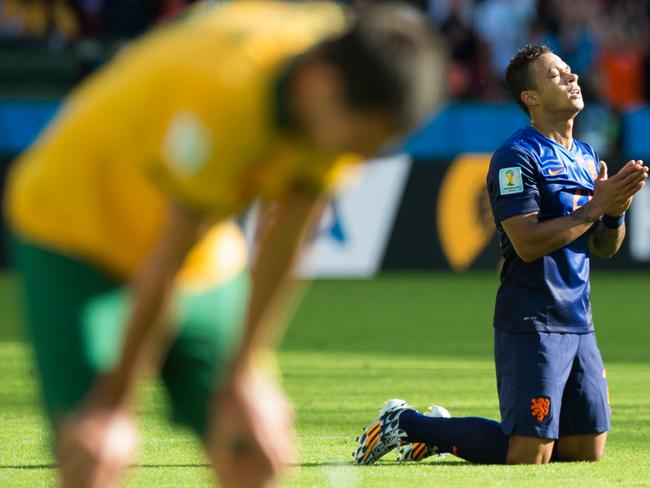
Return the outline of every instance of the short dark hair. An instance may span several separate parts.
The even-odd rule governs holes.
[[[367,10],[357,17],[352,28],[340,37],[324,42],[319,51],[323,58],[337,67],[342,76],[345,89],[345,101],[352,110],[375,110],[385,112],[404,128],[411,127],[421,122],[442,98],[445,85],[446,52],[432,26],[425,16],[407,4],[381,3]]]
[[[529,113],[528,108],[521,99],[521,92],[536,88],[531,76],[529,68],[530,64],[544,55],[553,51],[545,45],[539,44],[537,45],[528,45],[521,49],[512,57],[506,70],[506,85],[514,100],[528,115]]]

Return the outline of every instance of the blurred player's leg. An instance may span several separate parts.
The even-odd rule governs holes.
[[[27,314],[43,391],[44,403],[57,431],[68,428],[66,420],[80,405],[97,376],[112,367],[118,359],[131,302],[129,290],[91,264],[15,238],[12,247],[16,264],[22,275]],[[224,225],[208,233],[189,255],[180,276],[171,319],[180,329],[163,364],[162,375],[170,395],[174,420],[187,425],[206,440],[208,432],[208,418],[215,388],[215,379],[238,344],[248,292],[248,275],[243,269],[247,252],[238,232]],[[84,425],[85,432],[99,430],[116,433],[115,456],[107,456],[93,476],[96,486],[112,486],[118,483],[130,463],[134,445],[126,446],[121,440],[130,439],[135,442],[129,419],[103,418],[99,414],[85,423],[112,424],[110,429],[93,429],[91,425]],[[83,465],[76,466],[73,478],[93,463],[90,459]],[[219,249],[220,244],[229,251],[226,261]],[[66,452],[65,446],[58,445],[57,452],[64,456]],[[64,486],[68,486],[65,470],[62,474]]]
[[[161,374],[171,401],[171,410],[174,421],[188,426],[202,439],[222,487],[268,486],[274,482],[278,467],[268,465],[267,457],[251,448],[247,441],[250,436],[241,420],[242,409],[247,408],[247,404],[235,405],[222,402],[225,389],[230,388],[222,381],[228,375],[231,362],[240,342],[249,289],[249,273],[233,262],[233,249],[241,244],[237,238],[228,247],[228,263],[214,261],[215,251],[227,236],[214,232],[208,234],[188,257],[178,283],[172,320],[178,331],[163,362]],[[269,434],[261,436],[272,443],[280,439],[293,439],[284,432],[290,429],[292,419],[291,410],[276,382],[279,373],[274,353],[269,352],[256,354],[260,376],[248,384],[245,395],[256,410],[258,425]],[[230,421],[223,425],[215,426],[211,420],[217,408],[222,415],[231,411]],[[283,432],[273,431],[277,427]]]
[[[242,272],[232,278],[203,290],[181,289],[177,301],[178,306],[176,320],[181,327],[163,363],[162,377],[170,397],[173,420],[188,426],[202,439],[217,473],[221,486],[254,487],[265,486],[274,479],[274,470],[269,466],[265,466],[265,458],[247,449],[245,433],[238,424],[241,413],[240,408],[233,409],[232,421],[222,427],[212,428],[210,417],[215,408],[228,409],[230,406],[217,406],[220,390],[241,336],[245,307],[247,302],[249,281],[247,272]],[[280,415],[282,408],[274,408],[272,391],[266,388],[255,402],[274,416]],[[264,369],[266,374],[277,368],[272,360]],[[256,395],[255,383],[251,383],[247,393],[252,396]]]
[[[46,410],[55,423],[69,413],[87,392],[97,371],[87,347],[89,337],[84,324],[87,304],[98,297],[111,293],[118,289],[120,283],[81,261],[13,237],[12,252],[17,268],[20,272],[28,326],[34,349]],[[118,348],[120,335],[108,334],[101,340],[101,347],[106,351]]]
[[[108,304],[111,309],[119,290],[120,283],[87,263],[14,237],[12,251],[18,269],[21,273],[26,313],[40,379],[44,403],[56,433],[56,451],[59,462],[69,467],[60,471],[62,486],[78,486],[77,481],[84,478],[84,486],[108,488],[119,486],[121,478],[132,462],[137,442],[137,434],[130,413],[115,415],[97,415],[80,426],[89,434],[89,452],[75,453],[82,462],[73,466],[62,462],[71,451],[62,441],[70,425],[71,412],[83,407],[79,404],[89,390],[94,379],[117,355],[121,341],[121,329],[119,321],[114,320],[89,328],[89,316],[93,315],[92,305],[95,300]],[[98,451],[91,448],[100,445],[104,447]]]
[[[173,420],[188,426],[204,440],[207,440],[209,419],[211,404],[220,376],[224,375],[230,359],[239,342],[248,292],[248,276],[246,272],[242,272],[232,278],[224,282],[203,290],[180,290],[178,298],[178,308],[175,321],[180,324],[180,328],[163,363],[161,375],[170,397]]]

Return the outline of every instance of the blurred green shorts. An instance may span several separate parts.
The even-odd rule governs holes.
[[[90,388],[95,376],[112,367],[118,358],[130,305],[130,297],[124,283],[113,279],[92,265],[29,243],[14,236],[12,240],[12,256],[21,276],[27,320],[41,381],[44,402],[51,419],[55,422],[76,406]],[[227,281],[200,291],[179,289],[174,296],[172,318],[177,333],[162,366],[160,374],[169,396],[173,420],[188,426],[204,439],[207,431],[210,402],[224,368],[240,339],[249,286],[249,275],[243,271]]]

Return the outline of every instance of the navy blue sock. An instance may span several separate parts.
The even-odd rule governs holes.
[[[505,464],[508,447],[508,437],[504,435],[500,423],[488,419],[476,417],[458,417],[454,418],[430,417],[423,415],[411,410],[407,410],[399,416],[399,428],[407,432],[408,442],[423,442],[429,445],[436,446],[441,453],[451,453],[472,463],[483,464]]]

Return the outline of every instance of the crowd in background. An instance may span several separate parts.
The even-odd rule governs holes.
[[[650,0],[410,0],[425,10],[447,39],[452,59],[448,82],[449,93],[453,99],[497,102],[508,100],[503,83],[503,72],[510,58],[519,47],[531,42],[545,43],[564,59],[581,78],[581,85],[590,111],[583,116],[582,130],[594,132],[595,137],[602,137],[604,147],[615,138],[617,113],[648,103],[650,99]],[[49,50],[66,49],[73,45],[91,42],[114,42],[135,37],[151,25],[173,15],[191,0],[0,0],[0,45],[39,43]],[[352,3],[367,3],[373,0],[346,0]]]
[[[431,19],[445,35],[451,48],[453,62],[449,80],[449,91],[453,98],[498,101],[505,97],[502,82],[504,69],[517,48],[529,42],[544,42],[567,61],[575,72],[582,76],[588,95],[597,95],[617,109],[626,109],[646,103],[650,99],[649,36],[650,1],[646,0],[421,0],[413,2],[426,9]],[[84,38],[127,39],[138,35],[149,26],[174,14],[191,0],[0,0],[0,39],[4,42],[43,42],[53,48]]]
[[[650,0],[429,0],[428,13],[449,41],[452,57],[448,90],[454,99],[488,101],[492,102],[507,100],[509,96],[504,86],[503,74],[510,59],[518,48],[528,43],[544,43],[568,63],[579,76],[587,108],[578,120],[577,136],[587,140],[603,154],[615,150],[619,132],[619,113],[650,103]]]
[[[0,38],[5,42],[42,42],[52,50],[82,39],[127,39],[136,36],[153,24],[174,14],[192,1],[188,0],[0,0]]]

